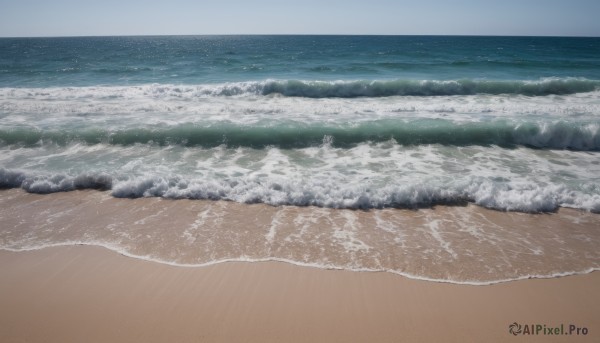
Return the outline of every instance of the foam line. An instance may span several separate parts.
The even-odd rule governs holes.
[[[388,269],[349,268],[337,266],[331,264],[325,265],[314,263],[307,263],[287,259],[277,258],[252,259],[246,258],[235,258],[218,260],[197,264],[184,264],[167,261],[148,256],[135,255],[120,247],[111,244],[83,242],[66,242],[20,248],[0,247],[0,250],[12,252],[22,252],[33,251],[56,247],[81,246],[95,246],[104,248],[117,253],[126,257],[183,268],[201,268],[230,262],[241,263],[278,262],[291,264],[296,266],[331,270],[344,270],[356,272],[386,272],[394,274],[414,280],[462,285],[484,286],[529,279],[546,279],[576,275],[582,275],[591,273],[600,270],[600,268],[590,268],[579,271],[569,271],[556,273],[545,275],[541,274],[531,275],[525,275],[514,278],[501,279],[488,281],[467,280],[463,281],[459,280],[431,278],[411,274]]]

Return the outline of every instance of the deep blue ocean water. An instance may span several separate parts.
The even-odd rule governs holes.
[[[41,193],[87,188],[110,189],[116,197],[158,196],[175,198],[222,199],[244,202],[353,208],[430,206],[435,204],[473,202],[489,208],[532,212],[549,211],[565,206],[600,212],[600,38],[398,36],[177,36],[155,37],[0,38],[0,185]]]
[[[600,81],[600,38],[504,37],[385,36],[160,36],[150,37],[17,38],[0,40],[0,87],[34,87],[161,84],[186,84],[190,85],[248,81],[279,80],[485,80],[539,80],[545,78],[582,78]]]

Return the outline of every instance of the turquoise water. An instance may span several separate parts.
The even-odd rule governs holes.
[[[435,204],[473,202],[489,208],[533,212],[554,210],[562,206],[600,212],[600,38],[506,37],[344,36],[176,36],[166,37],[0,38],[0,186],[42,193],[87,188],[109,189],[117,197],[157,196],[174,198],[223,199],[244,202],[353,208],[430,206]]]

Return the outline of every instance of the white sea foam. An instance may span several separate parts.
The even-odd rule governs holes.
[[[264,149],[215,147],[208,149],[173,146],[120,146],[94,145],[42,146],[35,148],[3,149],[1,154],[0,187],[20,187],[30,192],[45,193],[86,188],[110,189],[115,197],[140,197],[151,196],[200,199],[224,199],[247,203],[261,202],[273,205],[312,205],[340,208],[414,207],[470,201],[489,208],[529,212],[552,211],[559,207],[570,207],[600,212],[600,169],[595,152],[534,150],[525,148],[509,149],[475,146],[460,147],[427,145],[412,147],[402,146],[392,142],[364,143],[350,149],[336,148],[327,145],[298,149]]]
[[[597,178],[598,166],[593,155],[572,152],[552,153],[541,151],[540,154],[550,154],[556,163],[548,163],[545,157],[525,148],[506,151],[491,148],[470,148],[424,147],[415,150],[395,146],[383,151],[371,145],[365,145],[352,149],[320,148],[316,155],[312,147],[305,150],[310,159],[303,158],[304,150],[283,152],[275,148],[261,152],[250,149],[224,150],[227,155],[212,161],[209,159],[191,171],[187,162],[179,175],[169,161],[156,164],[168,155],[176,161],[178,156],[170,156],[174,150],[156,151],[145,158],[133,159],[140,162],[132,169],[128,163],[120,170],[111,170],[109,166],[96,172],[89,172],[73,175],[66,173],[36,172],[14,169],[0,169],[0,186],[5,187],[20,187],[33,193],[46,193],[84,188],[110,189],[114,197],[156,197],[203,199],[222,199],[245,203],[261,202],[273,205],[311,205],[338,208],[420,207],[443,203],[458,203],[468,201],[493,209],[529,212],[552,211],[560,207],[570,207],[600,212],[600,186]],[[300,158],[313,167],[307,169],[289,160]],[[455,161],[451,163],[446,159],[448,154],[454,154]],[[244,163],[251,155],[253,159],[251,166]],[[198,154],[187,155],[190,160],[198,159]],[[476,161],[468,165],[463,164],[462,159]],[[52,160],[45,160],[43,164],[52,164]],[[101,166],[103,159],[94,161]],[[87,167],[93,170],[96,166],[91,164]],[[580,181],[574,184],[573,177]],[[465,153],[469,149],[476,151]]]
[[[536,97],[509,95],[413,96],[395,96],[384,98],[335,98],[319,99],[272,96],[264,97],[251,92],[244,96],[228,97],[208,96],[226,85],[187,86],[167,85],[143,85],[138,86],[109,86],[50,88],[0,88],[0,111],[3,115],[4,124],[35,125],[42,128],[70,121],[71,125],[100,123],[122,127],[131,121],[153,124],[172,125],[189,122],[226,120],[235,123],[254,123],[266,119],[281,119],[320,122],[326,116],[335,121],[354,121],[406,117],[449,118],[453,120],[468,120],[481,119],[481,114],[512,117],[517,116],[556,116],[560,118],[570,117],[595,116],[600,112],[600,91],[559,96],[555,95]]]

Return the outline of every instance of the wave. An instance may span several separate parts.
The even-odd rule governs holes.
[[[366,122],[337,124],[323,123],[306,124],[295,121],[282,121],[265,124],[242,125],[229,122],[217,122],[205,125],[195,124],[180,124],[168,127],[131,128],[118,130],[96,129],[68,130],[41,130],[33,128],[0,129],[0,142],[5,145],[16,145],[33,146],[47,144],[66,145],[72,143],[124,145],[143,144],[213,147],[218,146],[264,148],[270,146],[285,148],[300,148],[321,145],[325,142],[335,147],[350,147],[363,142],[380,142],[392,140],[403,145],[412,145],[435,144],[461,146],[473,145],[510,147],[518,145],[546,149],[600,150],[600,122],[534,121],[514,121],[500,120],[485,122],[457,122],[441,119],[426,119],[408,120],[382,119]]]
[[[335,82],[313,81],[297,81],[293,80],[280,82],[274,81],[265,83],[261,91],[263,95],[276,94],[287,96],[317,98],[326,98],[335,97],[344,98],[367,97],[408,96],[438,96],[488,94],[492,95],[509,94],[514,94],[530,96],[563,95],[594,91],[599,89],[600,82],[580,79],[546,79],[541,81],[492,81],[478,80],[428,81],[397,80],[391,81],[341,81]]]
[[[5,98],[44,99],[54,100],[58,94],[65,99],[92,98],[104,99],[127,98],[134,96],[141,96],[155,98],[184,98],[189,99],[207,97],[236,96],[261,96],[278,95],[290,97],[325,98],[387,97],[392,96],[441,96],[486,94],[491,95],[501,95],[505,94],[531,96],[564,95],[591,92],[600,90],[600,81],[580,78],[547,78],[539,80],[517,80],[513,81],[464,79],[458,80],[378,80],[330,81],[279,80],[236,82],[219,84],[181,85],[160,84],[129,86],[101,86],[50,88],[0,88],[0,96]]]
[[[21,188],[29,192],[34,193],[44,194],[85,189],[110,190],[112,187],[112,177],[106,174],[83,174],[72,177],[63,174],[45,175],[41,175],[15,170],[8,170],[0,167],[0,188]]]
[[[242,203],[263,203],[276,206],[284,205],[360,209],[383,208],[416,208],[440,205],[460,205],[471,202],[484,207],[497,210],[527,212],[550,212],[562,207],[571,207],[600,213],[600,185],[588,183],[586,193],[570,189],[563,185],[536,184],[534,181],[513,183],[505,181],[496,181],[483,177],[471,176],[451,182],[443,183],[420,181],[409,184],[391,183],[373,188],[315,180],[291,180],[284,178],[263,180],[244,176],[222,179],[188,179],[178,176],[138,176],[134,177],[112,176],[105,174],[84,174],[72,176],[64,174],[46,174],[0,168],[0,188],[22,188],[28,192],[44,194],[85,189],[111,190],[112,196],[121,198],[158,197],[177,199],[197,199],[234,201]]]

